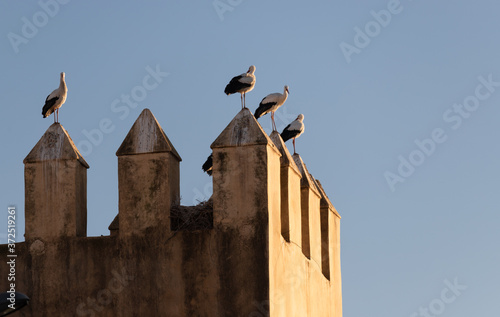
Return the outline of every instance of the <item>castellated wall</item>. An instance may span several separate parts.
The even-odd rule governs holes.
[[[63,127],[55,122],[49,128],[25,159],[25,213],[26,225],[25,242],[17,243],[16,290],[30,296],[30,305],[18,312],[16,316],[272,316],[325,316],[342,317],[339,215],[326,195],[320,183],[310,175],[299,154],[291,155],[276,131],[268,137],[248,109],[241,110],[213,143],[213,196],[209,201],[193,207],[179,206],[179,165],[181,158],[150,111],[146,108],[136,121],[118,150],[119,213],[110,226],[110,236],[86,237],[87,215],[86,194],[88,165]],[[8,267],[5,263],[0,266],[0,276],[7,277]],[[6,260],[7,245],[0,245],[0,256]],[[7,278],[1,278],[0,286],[7,291]]]

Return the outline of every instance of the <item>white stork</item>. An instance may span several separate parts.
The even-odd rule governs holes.
[[[203,171],[207,173],[210,177],[212,175],[213,165],[213,154],[210,154],[210,155],[202,166]]]
[[[299,137],[304,131],[305,127],[303,122],[304,116],[303,114],[299,114],[297,118],[286,127],[285,128],[281,134],[281,136],[284,142],[288,141],[289,139],[293,139],[294,154],[296,154],[295,147],[295,139]]]
[[[284,86],[284,90],[283,94],[279,93],[274,93],[270,94],[263,98],[255,112],[254,116],[257,119],[265,115],[271,111],[271,115],[273,131],[277,130],[274,118],[274,113],[279,107],[283,105],[287,98],[289,93],[289,86]]]
[[[233,78],[225,88],[224,92],[228,95],[236,93],[240,93],[241,100],[242,104],[242,108],[246,108],[245,94],[253,89],[256,81],[256,78],[254,74],[256,67],[253,65],[249,67],[247,72]]]
[[[54,112],[54,122],[58,122],[58,116],[59,108],[65,103],[67,95],[67,87],[65,81],[65,73],[61,71],[60,76],[60,84],[58,88],[54,90],[51,94],[47,96],[45,103],[42,109],[42,114],[45,119],[47,117]]]

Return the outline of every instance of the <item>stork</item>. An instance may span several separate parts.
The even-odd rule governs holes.
[[[279,107],[283,105],[287,98],[289,93],[289,87],[285,85],[283,94],[279,93],[274,93],[270,94],[263,98],[255,112],[254,116],[257,119],[265,115],[271,111],[271,116],[273,132],[277,130],[274,118],[274,113]]]
[[[229,83],[225,88],[224,93],[228,95],[236,93],[240,93],[242,108],[246,108],[246,102],[245,98],[246,92],[251,91],[254,87],[256,80],[254,73],[256,68],[253,64],[249,68],[247,72],[237,76],[233,77]]]
[[[286,127],[285,128],[281,134],[281,138],[282,138],[284,143],[290,139],[293,139],[294,154],[296,154],[295,147],[295,139],[299,137],[304,131],[305,127],[303,122],[304,116],[303,114],[299,114],[297,118]]]
[[[65,103],[67,95],[67,87],[65,81],[65,73],[61,71],[60,76],[60,84],[58,88],[54,90],[51,94],[47,96],[45,103],[42,109],[42,114],[45,119],[47,117],[54,112],[54,123],[58,122],[58,116],[59,108]]]
[[[213,154],[210,154],[206,161],[202,166],[203,171],[207,173],[210,177],[212,175],[213,163]]]

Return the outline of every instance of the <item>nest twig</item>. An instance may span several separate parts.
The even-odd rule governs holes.
[[[173,206],[170,211],[171,225],[171,230],[176,231],[191,231],[213,229],[213,202],[211,198],[207,201],[201,202],[195,206],[180,206],[182,205]]]

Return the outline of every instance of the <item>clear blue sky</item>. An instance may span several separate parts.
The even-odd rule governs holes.
[[[22,161],[53,121],[52,117],[42,119],[41,110],[46,96],[58,86],[59,72],[64,71],[69,90],[67,102],[60,110],[60,120],[91,165],[88,171],[88,235],[108,235],[107,227],[118,211],[116,150],[142,109],[149,107],[182,157],[181,170],[182,203],[188,205],[211,196],[211,178],[201,172],[201,165],[210,152],[209,146],[240,109],[239,95],[225,96],[223,90],[229,79],[256,64],[257,85],[247,97],[247,104],[253,112],[264,95],[282,91],[284,84],[290,85],[290,97],[276,115],[279,130],[303,112],[306,131],[297,141],[297,148],[312,174],[319,179],[342,217],[341,225],[343,298],[344,316],[379,316],[406,317],[431,315],[461,317],[497,315],[500,310],[499,241],[500,149],[498,145],[500,109],[500,42],[498,38],[500,3],[496,1],[425,1],[421,0],[331,1],[249,1],[245,0],[140,2],[62,1],[45,7],[34,1],[0,1],[0,103],[3,109],[0,127],[1,156],[0,209],[0,242],[6,242],[6,208],[11,204],[17,205],[19,217],[24,214],[24,182]],[[93,144],[86,135],[106,119],[112,122],[112,131]],[[158,85],[150,90],[141,89],[149,68],[161,71]],[[114,101],[133,93],[138,101],[136,107]],[[268,133],[272,129],[268,115],[259,120]],[[23,233],[24,223],[19,224],[18,233]]]

